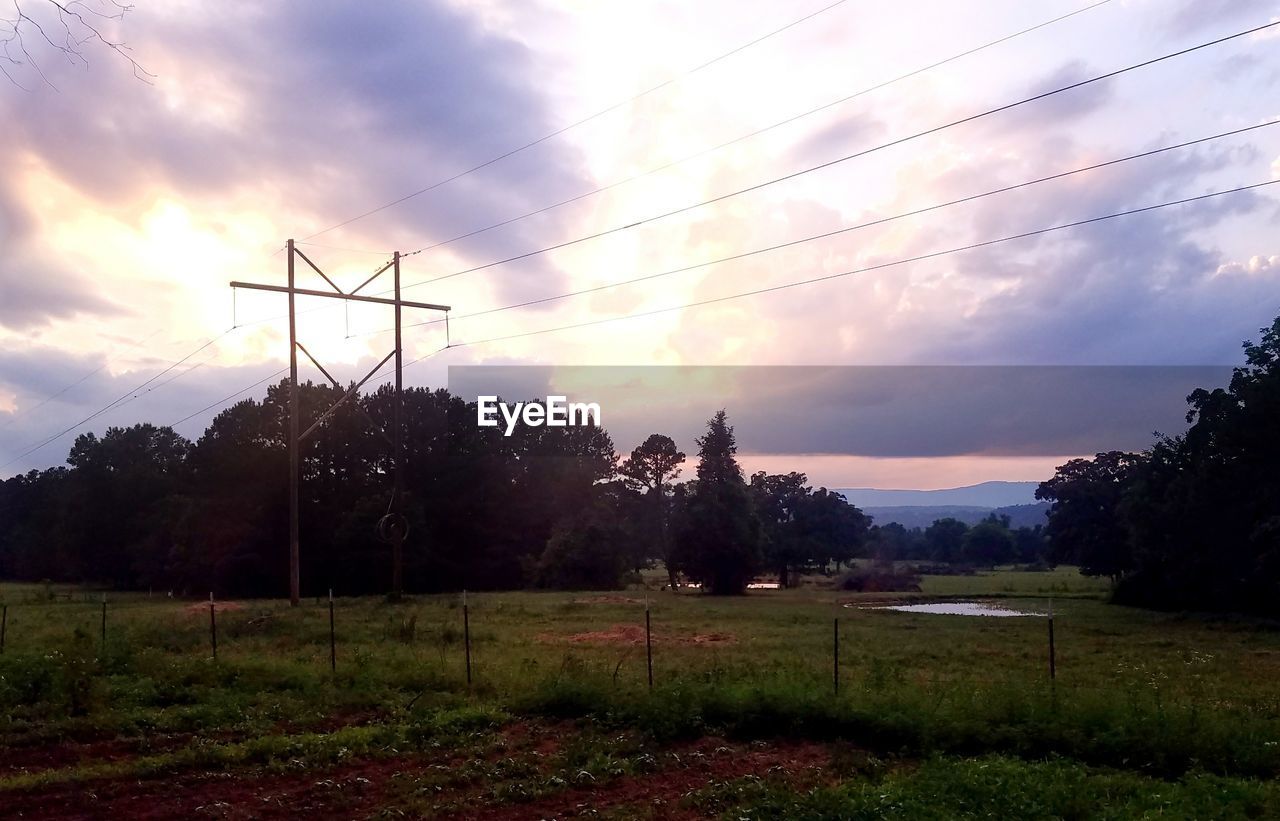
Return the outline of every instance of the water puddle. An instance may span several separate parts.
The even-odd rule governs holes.
[[[1019,617],[1042,616],[1042,613],[1021,611],[995,605],[990,603],[971,601],[951,601],[914,604],[882,605],[859,605],[850,603],[844,606],[867,610],[890,610],[902,612],[965,616],[1006,617]]]

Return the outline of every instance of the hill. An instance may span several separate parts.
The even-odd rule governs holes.
[[[1035,504],[1034,492],[1039,482],[990,481],[970,486],[933,490],[880,489],[874,488],[836,488],[835,492],[842,494],[853,504],[864,509],[871,508],[936,506],[955,507],[975,507],[988,509]]]
[[[1010,527],[1045,525],[1049,502],[997,507],[987,507],[967,505],[928,505],[872,506],[860,508],[873,518],[874,524],[881,525],[896,522],[908,528],[927,527],[939,518],[953,518],[971,525],[975,524],[992,513],[1010,516]]]

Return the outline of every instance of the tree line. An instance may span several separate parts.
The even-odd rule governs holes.
[[[1256,344],[1245,342],[1246,365],[1234,369],[1227,388],[1197,389],[1188,396],[1187,431],[1177,436],[1159,435],[1151,448],[1139,453],[1109,452],[1068,462],[1037,489],[1037,498],[1052,501],[1046,530],[1055,560],[1080,565],[1085,574],[1111,577],[1117,601],[1155,608],[1247,612],[1280,616],[1280,321],[1278,317]]]
[[[518,427],[512,435],[476,424],[476,406],[442,390],[417,388],[404,391],[405,513],[410,527],[403,560],[406,589],[420,591],[527,587],[614,588],[652,562],[666,565],[670,585],[685,580],[717,593],[737,593],[757,574],[772,573],[785,583],[795,572],[847,562],[863,551],[870,520],[836,493],[810,487],[803,473],[742,475],[733,432],[723,411],[711,419],[698,444],[697,477],[678,483],[685,456],[668,436],[655,433],[623,459],[601,427]],[[191,442],[167,427],[141,424],[78,436],[64,465],[0,482],[0,576],[23,580],[54,580],[193,594],[276,596],[287,590],[288,500],[288,383],[280,382],[261,400],[244,400],[219,413],[199,438]],[[304,594],[386,592],[390,582],[390,550],[374,533],[390,501],[391,451],[381,432],[391,430],[394,391],[386,386],[341,405],[301,447],[301,576]],[[309,383],[299,386],[304,429],[340,396],[337,388]]]
[[[906,561],[977,567],[989,567],[1014,564],[1044,569],[1055,562],[1051,554],[1045,528],[1041,525],[1012,527],[1010,516],[993,512],[974,525],[949,517],[937,519],[927,527],[908,528],[896,522],[873,526],[869,535],[868,555],[881,562]]]

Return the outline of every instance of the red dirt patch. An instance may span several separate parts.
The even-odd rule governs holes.
[[[645,643],[646,637],[645,629],[640,625],[616,624],[606,629],[567,635],[550,634],[546,633],[539,635],[538,640],[549,643],[567,642],[572,643],[639,645]],[[734,643],[736,639],[732,634],[721,632],[680,636],[668,634],[654,634],[651,639],[655,643],[714,644]]]

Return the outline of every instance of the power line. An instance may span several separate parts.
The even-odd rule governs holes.
[[[0,429],[6,428],[52,401],[78,386],[107,368],[123,351],[119,351],[114,355],[107,358],[96,368],[30,407],[15,415],[6,421],[4,425],[0,425]],[[160,333],[162,329],[157,329],[148,336],[128,346],[129,349],[140,346]]]
[[[208,411],[225,404],[233,399],[290,370],[288,365],[262,379],[196,411],[169,425],[170,428],[174,428]]]
[[[1280,180],[1272,180],[1221,191],[1170,201],[1007,236],[855,269],[684,304],[618,316],[608,317],[567,325],[524,332],[468,342],[454,342],[450,347],[461,347],[479,345],[657,315],[828,281],[858,274],[931,259],[1026,238],[1160,209],[1280,184]]]
[[[490,159],[390,202],[338,223],[303,238],[309,240],[388,209],[529,149],[651,94],[774,36],[844,4],[848,0],[837,0],[832,3],[732,49],[647,89],[629,97]]]
[[[452,320],[467,319],[537,305],[629,285],[745,258],[876,226],[1000,194],[1099,169],[1273,126],[1280,125],[1280,119],[1270,121],[1157,148],[1098,163],[1013,184],[829,231],[659,272],[503,306],[452,316]],[[441,323],[441,318],[412,324],[405,327],[419,327]],[[374,335],[385,333],[392,329],[382,329],[353,336]]]
[[[471,341],[453,342],[409,362],[403,366],[408,367],[452,348],[468,347],[658,315],[804,286],[941,257],[1142,213],[1262,188],[1280,183],[1280,180],[1271,180],[1226,190],[1149,205],[942,250],[840,272],[668,307],[570,324]],[[169,426],[175,427],[221,405],[285,372],[289,368],[284,368],[187,416]],[[372,379],[385,378],[389,373],[384,373]]]
[[[558,202],[403,254],[402,258],[413,256],[529,218],[618,187],[698,158],[836,106],[963,58],[1009,41],[1107,4],[1112,0],[1100,0],[1093,4],[1039,23],[952,55],[824,104],[793,115],[746,134],[629,177]],[[326,245],[305,240],[295,240],[299,244],[358,253],[388,256],[390,252],[375,250]],[[270,317],[246,324],[259,324],[283,317]],[[434,279],[405,286],[413,287],[435,281]],[[490,264],[496,265],[522,258],[522,256]],[[324,310],[326,308],[315,308],[302,313]],[[445,180],[435,185],[442,185],[450,180]],[[449,275],[454,276],[470,271]]]
[[[788,117],[729,140],[639,173],[561,201],[422,247],[403,256],[410,256],[425,252],[485,233],[565,206],[683,164],[792,123],[955,61],[1107,4],[1112,0],[1100,0],[1093,4],[976,46],[834,100]]]
[[[162,370],[119,397],[83,419],[38,443],[6,462],[0,465],[0,470],[34,453],[112,409],[130,401],[143,393],[150,392],[142,390],[150,384],[173,370],[230,333],[234,328],[227,330],[208,340],[184,356],[170,364]]]
[[[424,356],[404,364],[407,367],[452,348],[474,346],[658,315],[832,280],[927,260],[1123,217],[1261,188],[1280,183],[1279,179],[1145,206],[1012,235],[821,276],[684,304],[628,314],[471,341],[452,342]],[[242,394],[289,370],[285,368],[189,415],[170,426],[175,427]],[[384,373],[374,379],[385,378],[388,374]]]
[[[668,218],[824,169],[960,125],[1114,77],[1280,25],[1280,21],[1276,21],[1167,54],[989,109],[813,166],[672,210],[618,226],[535,250],[406,285],[404,289],[416,287],[522,260]]]

